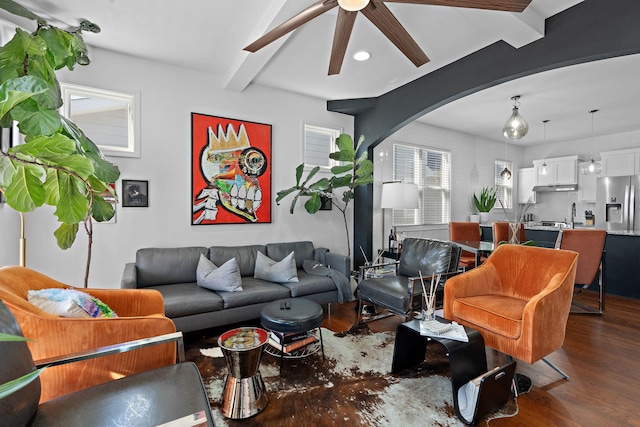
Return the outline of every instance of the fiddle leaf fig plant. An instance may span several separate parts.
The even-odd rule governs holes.
[[[66,30],[50,25],[42,18],[12,0],[0,0],[0,8],[19,16],[35,21],[36,29],[32,33],[16,27],[15,36],[0,49],[0,127],[11,128],[15,123],[25,142],[0,151],[0,190],[5,196],[8,205],[20,212],[30,212],[43,205],[53,205],[60,226],[54,233],[58,246],[63,249],[71,248],[82,222],[88,237],[88,252],[85,276],[85,288],[88,283],[93,231],[92,221],[108,221],[115,213],[113,205],[105,200],[105,196],[116,197],[115,192],[109,184],[115,182],[120,175],[119,168],[105,158],[98,147],[68,118],[61,116],[59,110],[63,103],[59,83],[54,72],[65,67],[72,71],[76,64],[89,65],[88,51],[82,36],[82,31],[100,32],[98,25],[85,21],[77,29]]]
[[[277,192],[276,202],[279,206],[280,201],[292,193],[296,193],[291,204],[290,213],[293,214],[299,197],[307,197],[304,207],[308,213],[314,214],[320,209],[323,199],[329,199],[332,205],[336,207],[342,214],[344,222],[348,256],[350,257],[350,241],[347,217],[347,211],[350,201],[354,199],[356,187],[373,183],[373,163],[369,160],[366,150],[359,157],[355,157],[365,138],[361,135],[356,146],[352,138],[349,134],[341,134],[336,140],[338,151],[328,154],[331,159],[342,163],[332,167],[330,178],[324,177],[312,182],[312,180],[320,170],[319,166],[313,167],[303,181],[304,164],[300,164],[296,169],[296,181],[295,185],[287,189]],[[335,193],[342,191],[341,197],[336,197]]]

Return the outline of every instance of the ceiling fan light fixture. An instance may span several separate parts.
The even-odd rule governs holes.
[[[342,9],[353,12],[355,11],[359,11],[366,7],[369,4],[370,0],[338,0],[338,4]]]
[[[369,52],[365,51],[357,51],[353,56],[353,58],[357,61],[366,61],[371,58],[371,54]]]
[[[529,129],[528,123],[526,121],[519,113],[518,109],[519,101],[520,96],[518,95],[511,98],[514,102],[512,114],[506,122],[503,128],[503,133],[504,137],[510,140],[518,140],[524,137],[527,133]]]

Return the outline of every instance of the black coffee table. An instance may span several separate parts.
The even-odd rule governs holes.
[[[324,313],[322,307],[317,303],[309,299],[303,298],[291,298],[273,301],[265,306],[261,311],[260,320],[263,327],[269,330],[284,333],[306,332],[317,328],[319,330],[320,342],[320,347],[324,362],[324,350],[322,336],[322,332],[320,327],[324,319]],[[282,369],[283,358],[299,358],[308,356],[318,351],[317,345],[312,344],[300,350],[295,350],[290,353],[286,353],[268,344],[264,350],[270,354],[280,357],[280,373]]]

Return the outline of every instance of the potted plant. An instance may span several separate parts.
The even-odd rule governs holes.
[[[25,142],[0,152],[0,190],[6,198],[7,204],[19,212],[30,212],[45,204],[55,207],[54,214],[61,225],[54,233],[58,246],[64,250],[72,246],[81,223],[88,236],[88,249],[84,287],[88,286],[89,267],[91,259],[92,229],[93,221],[108,221],[115,213],[114,206],[104,198],[117,196],[109,185],[117,180],[120,173],[117,166],[105,159],[99,148],[70,120],[60,115],[59,110],[63,102],[55,71],[66,67],[72,70],[75,65],[89,65],[87,50],[81,31],[100,32],[99,26],[85,20],[77,29],[63,30],[49,24],[42,18],[12,0],[1,0],[0,8],[36,23],[36,30],[31,33],[16,27],[15,36],[0,49],[0,128],[11,128],[15,123]]]
[[[489,213],[494,206],[496,202],[497,198],[497,189],[494,187],[483,187],[480,193],[479,198],[474,192],[473,198],[473,202],[475,207],[480,215],[480,223],[488,223]]]
[[[349,202],[354,199],[356,187],[373,183],[373,163],[368,159],[367,150],[358,157],[355,157],[364,140],[364,136],[360,136],[356,147],[351,136],[346,134],[341,134],[336,140],[338,151],[329,154],[329,158],[343,163],[331,168],[331,178],[321,178],[314,182],[310,182],[320,169],[319,165],[314,167],[302,182],[302,176],[304,164],[299,165],[296,169],[296,184],[288,189],[277,192],[276,204],[293,192],[297,192],[291,203],[290,212],[292,215],[299,196],[309,197],[304,206],[308,213],[314,214],[320,209],[323,199],[329,199],[331,204],[341,211],[344,221],[348,255],[350,258],[350,240],[346,213]],[[343,190],[342,197],[337,198],[333,191]]]

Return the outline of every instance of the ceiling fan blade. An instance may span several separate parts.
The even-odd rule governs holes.
[[[244,48],[245,51],[255,52],[290,32],[338,5],[336,0],[319,0],[318,2],[296,15],[287,21],[268,32]]]
[[[387,7],[382,3],[370,4],[360,11],[417,67],[429,62],[429,59],[415,41]]]
[[[372,0],[377,3],[383,2],[402,3],[406,3],[426,5],[437,5],[453,7],[457,7],[481,9],[502,11],[521,12],[530,4],[532,0]]]
[[[340,8],[338,12],[332,47],[328,75],[340,74],[341,68],[348,44],[349,40],[355,21],[358,12],[351,12]]]

